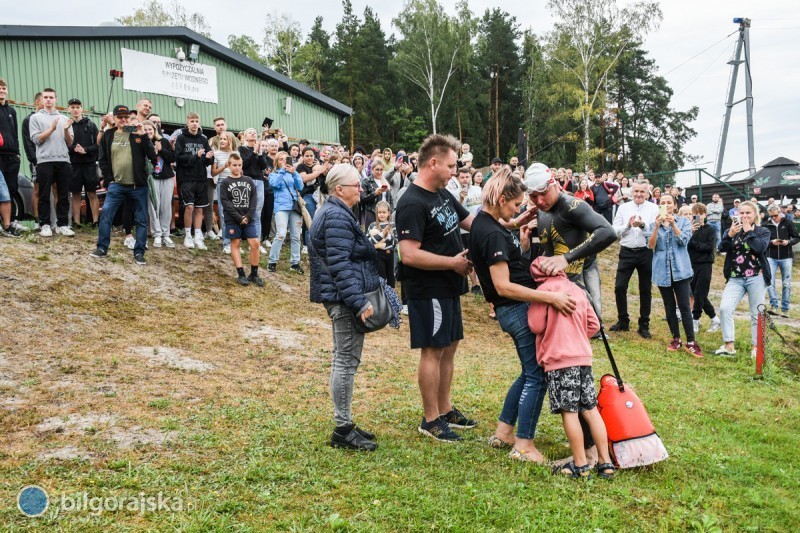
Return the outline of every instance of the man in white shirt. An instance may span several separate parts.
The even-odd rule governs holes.
[[[648,187],[646,183],[637,181],[632,186],[631,193],[634,201],[619,205],[612,225],[620,240],[620,250],[615,282],[615,295],[619,321],[610,328],[611,331],[628,331],[630,326],[627,301],[627,293],[630,280],[634,271],[638,273],[640,302],[639,335],[646,339],[651,337],[649,328],[651,307],[651,282],[653,252],[647,247],[644,230],[654,225],[660,208],[653,203],[646,201],[648,194]]]
[[[456,177],[451,178],[446,186],[446,188],[462,206],[464,206],[471,214],[475,214],[476,210],[473,206],[481,203],[480,192],[476,191],[470,189],[471,174],[468,166],[462,166],[458,171]],[[472,269],[469,273],[469,278],[472,284],[471,294],[483,295],[476,272]],[[465,250],[469,248],[469,232],[462,228],[460,231],[463,245]]]

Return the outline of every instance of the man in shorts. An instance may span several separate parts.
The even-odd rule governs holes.
[[[466,292],[464,279],[472,268],[460,237],[459,228],[469,230],[474,217],[444,188],[456,172],[459,142],[451,136],[433,134],[424,140],[419,152],[419,174],[397,203],[396,222],[403,272],[403,281],[408,304],[411,341],[411,349],[421,349],[418,379],[425,414],[418,429],[421,434],[451,443],[462,439],[451,428],[472,428],[477,423],[462,414],[453,406],[450,396],[456,348],[463,335],[460,296]]]
[[[69,148],[70,161],[72,169],[72,178],[70,184],[73,223],[74,227],[79,227],[81,222],[81,193],[85,189],[92,217],[92,227],[96,227],[99,219],[99,204],[96,192],[99,187],[99,180],[97,172],[97,164],[99,149],[98,138],[99,130],[92,120],[82,115],[83,110],[81,100],[74,98],[68,101],[68,108],[73,121],[72,125],[73,141]]]
[[[187,114],[187,126],[175,139],[176,169],[177,181],[182,201],[185,207],[184,218],[185,235],[184,244],[186,248],[194,248],[206,250],[202,231],[203,211],[209,204],[206,167],[212,164],[214,155],[207,138],[202,132],[200,125],[200,116],[196,113],[191,112]],[[194,228],[194,238],[191,237]]]

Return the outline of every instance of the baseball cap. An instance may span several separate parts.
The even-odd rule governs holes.
[[[534,163],[525,171],[525,184],[528,192],[535,192],[540,193],[545,192],[548,186],[555,181],[550,168],[541,163]]]
[[[734,200],[734,203],[740,203],[740,198],[739,200],[738,198]]]
[[[114,107],[113,111],[113,115],[115,116],[126,115],[130,115],[130,110],[128,106],[122,105],[118,105]]]
[[[82,104],[80,100],[76,98],[73,98],[68,101],[68,105],[77,105],[82,106]]]
[[[496,157],[492,160],[491,164],[493,164],[498,163],[503,164],[503,160],[501,158],[497,157]]]

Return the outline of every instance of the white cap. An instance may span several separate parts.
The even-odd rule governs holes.
[[[541,163],[534,163],[525,171],[525,184],[528,191],[540,192],[544,192],[549,184],[553,182],[553,177],[550,168]]]

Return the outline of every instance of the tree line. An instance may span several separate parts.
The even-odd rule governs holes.
[[[332,35],[323,28],[323,16],[316,17],[309,33],[303,37],[299,24],[287,14],[267,15],[262,36],[230,35],[227,44],[234,51],[350,106],[354,114],[340,126],[343,145],[395,149],[416,146],[431,132],[449,132],[471,145],[478,166],[498,156],[505,160],[527,147],[530,161],[541,160],[551,165],[628,172],[651,172],[676,169],[692,158],[682,148],[696,133],[691,126],[699,109],[677,110],[670,105],[673,92],[642,45],[645,36],[659,26],[662,17],[658,2],[645,0],[621,9],[615,0],[549,0],[547,6],[556,23],[543,36],[523,28],[515,16],[498,8],[487,9],[479,16],[472,12],[466,0],[458,0],[454,14],[448,14],[439,0],[407,0],[392,23],[398,34],[387,34],[374,10],[367,6],[362,14],[355,13],[350,0],[343,0],[343,14]],[[117,21],[126,25],[184,25],[208,36],[210,27],[201,13],[188,14],[177,2],[165,8],[156,0]]]

